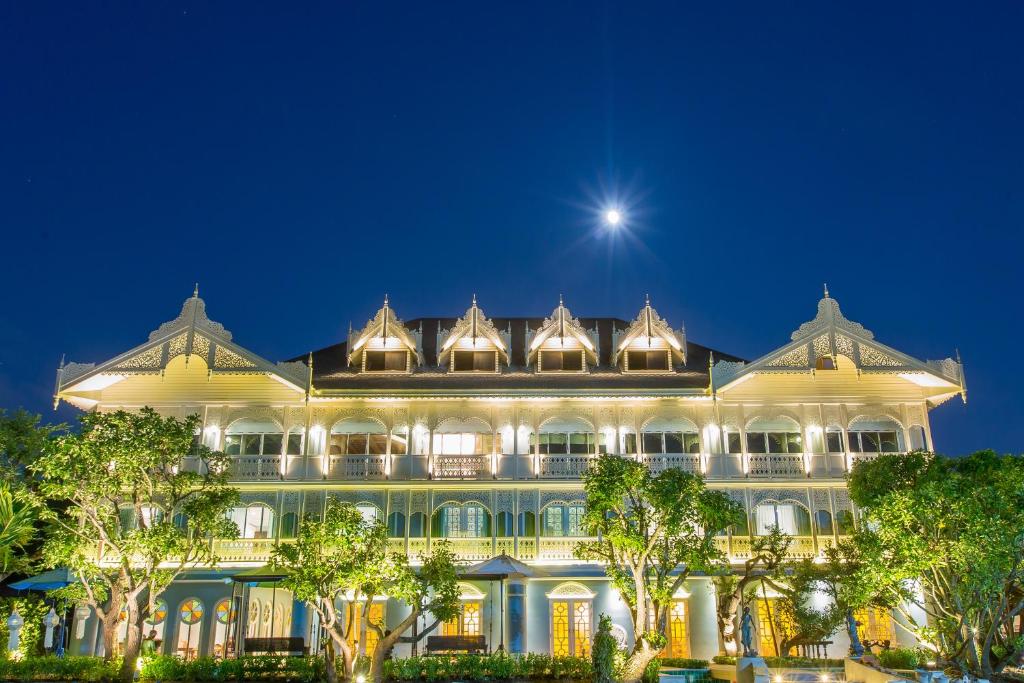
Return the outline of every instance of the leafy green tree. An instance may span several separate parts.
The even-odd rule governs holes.
[[[81,417],[81,431],[59,437],[30,467],[40,478],[40,490],[62,513],[48,515],[51,527],[43,549],[48,566],[71,568],[78,580],[82,597],[102,622],[105,657],[112,657],[119,615],[124,612],[127,629],[120,678],[127,683],[132,680],[142,638],[143,621],[152,613],[158,597],[187,566],[216,564],[211,538],[232,538],[239,532],[226,514],[239,496],[226,482],[227,458],[202,446],[196,438],[201,424],[197,415],[183,419],[163,417],[149,407],[137,412],[92,413]],[[191,455],[198,467],[182,468],[183,456]]]
[[[29,466],[41,457],[54,436],[65,431],[64,425],[49,425],[41,424],[41,416],[20,409],[11,414],[0,408],[0,479],[9,482],[26,483]]]
[[[579,558],[598,560],[606,564],[605,571],[629,608],[636,643],[624,664],[623,677],[627,683],[639,682],[647,665],[666,645],[667,616],[672,597],[694,570],[712,573],[726,560],[714,542],[719,531],[742,521],[742,508],[723,492],[707,489],[701,477],[674,468],[655,475],[642,463],[612,455],[599,456],[583,477],[587,501],[584,522],[588,534],[599,538],[579,543],[575,552]]]
[[[374,681],[382,681],[384,658],[402,635],[427,610],[438,620],[448,620],[458,614],[459,596],[453,555],[445,542],[436,544],[418,572],[411,570],[405,553],[390,552],[386,527],[378,522],[368,522],[353,505],[330,500],[322,520],[305,519],[294,542],[275,544],[272,564],[287,571],[281,585],[291,590],[297,599],[307,602],[318,614],[321,626],[328,635],[325,650],[327,677],[330,683],[338,681],[338,654],[342,660],[342,671],[347,679],[353,676],[359,640],[350,630],[359,621],[375,630],[379,638],[371,659],[370,675]],[[390,631],[368,619],[369,608],[374,595],[384,595],[410,604],[411,613]]]
[[[792,538],[782,532],[776,527],[772,527],[769,534],[753,537],[751,544],[751,553],[738,574],[728,565],[721,567],[713,578],[716,588],[716,608],[721,648],[725,654],[736,655],[738,647],[736,637],[737,623],[740,608],[746,595],[758,584],[763,576],[775,574],[783,567]]]
[[[1000,456],[991,451],[982,451],[956,459],[925,453],[885,456],[855,465],[848,482],[852,500],[862,509],[866,522],[855,538],[862,561],[857,573],[864,588],[897,609],[914,634],[964,671],[988,679],[1021,656],[1024,644],[1013,628],[1013,619],[1024,611],[1024,456]],[[909,605],[926,614],[928,623],[919,623]]]
[[[30,564],[30,559],[26,551],[30,543],[36,536],[36,526],[39,516],[39,509],[35,498],[24,489],[5,481],[0,481],[0,584],[13,573],[26,571]]]

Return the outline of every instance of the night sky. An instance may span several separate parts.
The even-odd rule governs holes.
[[[694,341],[753,359],[787,342],[791,331],[813,316],[825,282],[848,318],[862,323],[883,342],[921,359],[950,357],[958,346],[966,366],[969,402],[951,401],[931,413],[937,447],[953,455],[984,447],[1020,452],[1023,225],[1024,221],[1024,3],[667,3],[267,3],[241,2],[46,3],[25,1],[0,3],[0,406],[43,412],[46,419],[74,419],[74,409],[49,410],[58,360],[101,362],[144,341],[149,331],[175,316],[197,280],[211,318],[224,323],[241,345],[277,361],[344,339],[350,321],[360,328],[388,294],[402,318],[463,314],[474,292],[488,315],[548,315],[561,292],[574,315],[634,317],[648,291],[657,310]],[[610,235],[596,219],[607,202],[624,207],[627,226]]]

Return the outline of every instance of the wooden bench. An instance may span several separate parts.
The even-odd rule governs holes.
[[[481,654],[486,652],[486,637],[482,635],[440,635],[427,637],[426,652],[430,654],[446,652],[461,652],[471,654]]]
[[[253,637],[244,639],[244,654],[276,654],[300,656],[309,654],[302,637]]]

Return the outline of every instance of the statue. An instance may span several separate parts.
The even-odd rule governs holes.
[[[8,652],[14,655],[18,650],[20,642],[20,631],[24,623],[22,618],[15,607],[11,615],[7,621],[7,626],[9,630]]]
[[[741,619],[741,633],[742,655],[745,657],[756,657],[758,653],[753,646],[753,629],[754,631],[753,617],[751,616],[749,606],[744,606]]]
[[[861,625],[861,622],[857,621],[854,616],[852,610],[848,609],[846,616],[847,627],[850,643],[850,652],[853,657],[860,657],[864,655],[865,650],[859,638],[857,627]]]
[[[53,607],[51,608],[43,620],[45,628],[44,643],[44,648],[48,651],[52,650],[54,646],[54,642],[55,628],[59,625],[60,619],[57,615]]]

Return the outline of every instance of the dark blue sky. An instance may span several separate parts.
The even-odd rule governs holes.
[[[63,352],[77,361],[102,361],[143,341],[150,330],[174,316],[198,279],[211,316],[224,323],[242,345],[276,360],[343,339],[350,320],[361,326],[387,292],[402,317],[462,314],[475,291],[489,315],[547,315],[561,291],[577,315],[633,316],[649,291],[658,310],[694,340],[752,359],[786,342],[791,331],[813,315],[825,280],[847,316],[864,324],[884,342],[920,358],[942,358],[960,348],[967,368],[970,403],[951,402],[932,413],[937,446],[952,454],[982,447],[1021,451],[1021,255],[1024,251],[1023,3],[646,3],[197,3],[0,3],[0,221],[4,244],[0,281],[0,406],[48,411],[55,368]],[[593,208],[614,192],[629,206],[629,235],[612,238],[594,231]]]

